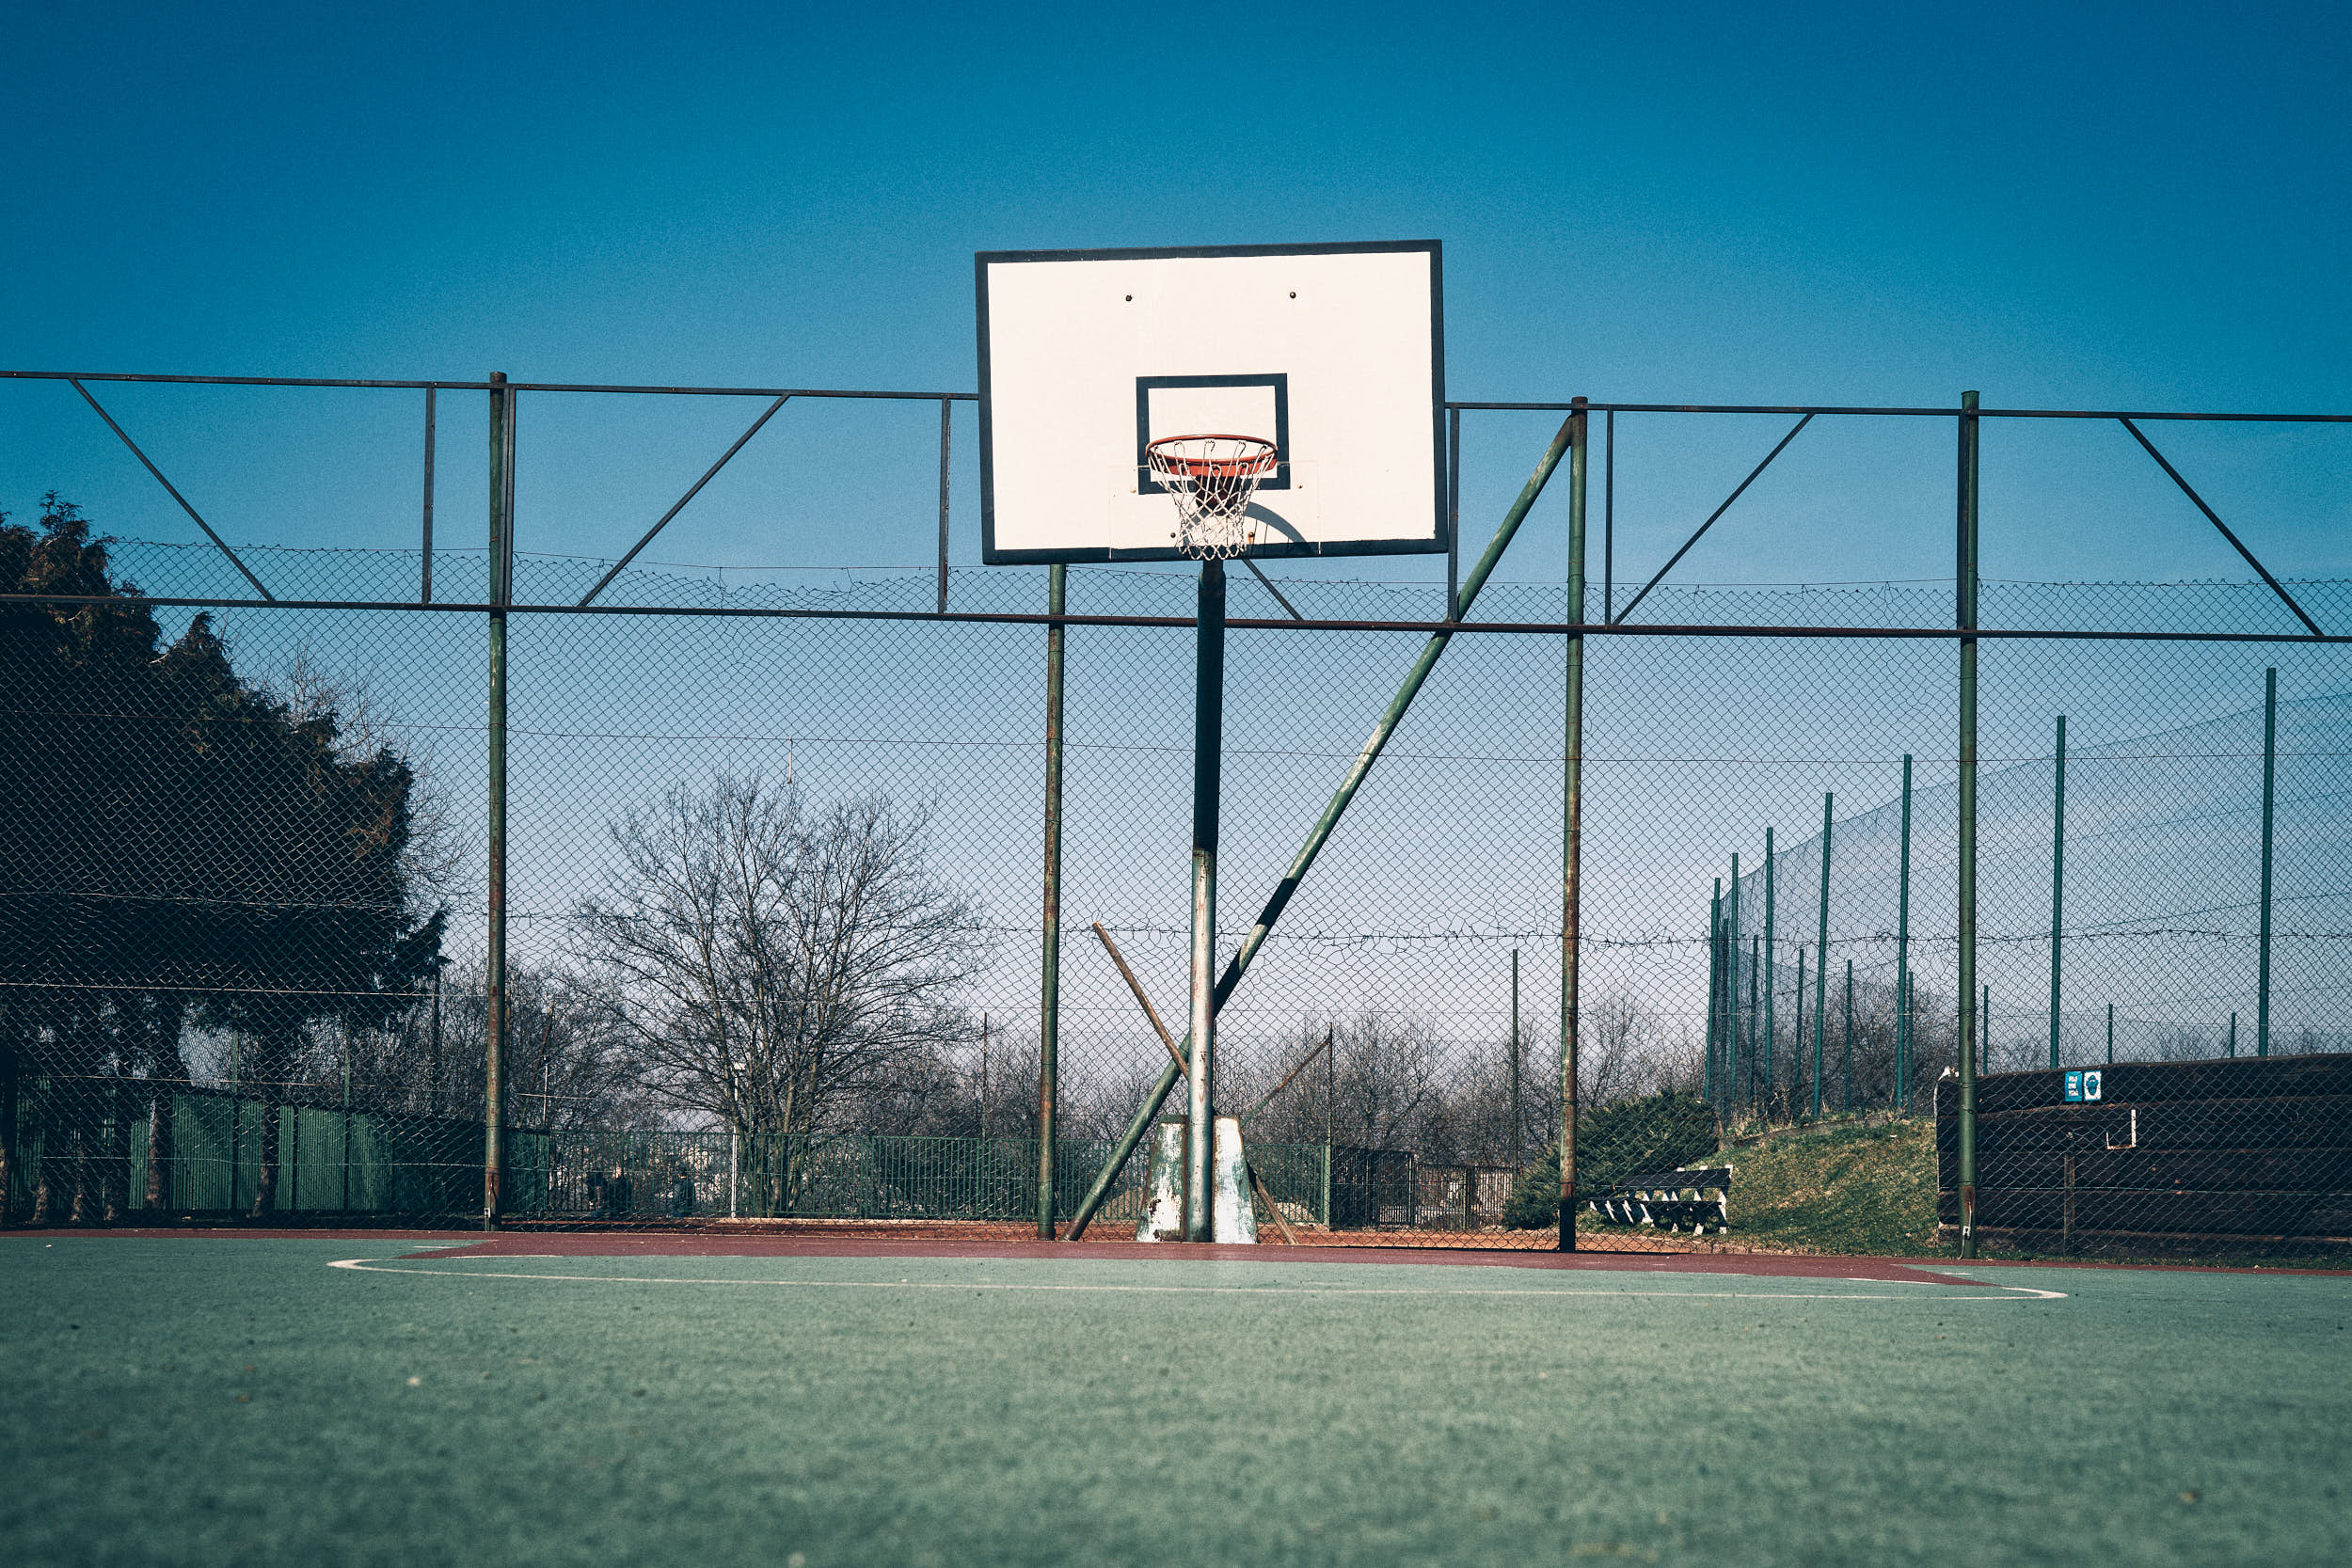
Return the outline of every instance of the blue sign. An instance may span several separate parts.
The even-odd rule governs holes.
[[[2081,1099],[2087,1101],[2098,1101],[2102,1099],[2103,1084],[2103,1073],[2096,1069],[2081,1072]]]
[[[2070,1070],[2063,1074],[2063,1101],[2068,1103],[2081,1102],[2084,1099],[2083,1071]]]

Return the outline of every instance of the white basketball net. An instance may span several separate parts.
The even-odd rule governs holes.
[[[1175,537],[1182,553],[1195,560],[1227,559],[1239,554],[1254,542],[1255,525],[1246,515],[1257,487],[1279,465],[1275,443],[1261,438],[1229,435],[1193,435],[1151,441],[1146,450],[1150,478],[1171,495],[1179,517]]]

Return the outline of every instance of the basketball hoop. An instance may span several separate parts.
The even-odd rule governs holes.
[[[1243,436],[1204,434],[1165,437],[1150,442],[1145,450],[1150,479],[1172,496],[1178,515],[1177,546],[1187,557],[1203,561],[1234,557],[1254,542],[1255,528],[1246,515],[1258,485],[1279,466],[1276,445],[1269,440]]]

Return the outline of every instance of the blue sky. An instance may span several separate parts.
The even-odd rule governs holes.
[[[1947,404],[1971,386],[1995,404],[2352,410],[2352,120],[2343,82],[2352,26],[2337,8],[2126,6],[1931,8],[1095,7],[153,7],[20,2],[0,24],[19,96],[2,182],[14,237],[0,268],[0,362],[10,367],[336,375],[971,388],[974,249],[1435,236],[1446,242],[1451,390],[1455,397]],[[417,412],[408,401],[117,389],[108,402],[231,538],[291,544],[404,544],[413,529]],[[748,565],[919,565],[930,557],[929,413],[795,409],[685,516],[655,558]],[[1949,431],[1944,426],[1811,431],[1684,569],[1697,580],[1933,577],[1947,569]],[[2015,577],[2241,577],[2243,569],[2116,427],[2003,428],[1988,444],[1988,572]],[[523,547],[613,555],[733,437],[751,407],[569,404],[527,425]],[[2352,431],[2170,431],[2164,443],[2282,573],[2324,575],[2352,567]],[[55,483],[127,535],[181,539],[193,531],[66,388],[0,388],[0,504],[20,512]],[[1619,484],[1624,560],[1654,565],[1786,427],[1624,421]],[[1468,436],[1466,515],[1498,512],[1542,445],[1539,421],[1489,419]],[[470,537],[479,502],[464,469],[442,531]],[[959,502],[975,496],[968,408],[960,418]],[[956,556],[977,560],[976,509],[959,505]],[[1511,575],[1551,576],[1539,533]],[[444,447],[474,461],[454,408]]]

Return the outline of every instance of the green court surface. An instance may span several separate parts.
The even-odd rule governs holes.
[[[282,1237],[0,1237],[0,1325],[8,1384],[0,1442],[0,1558],[12,1565],[150,1563],[1123,1564],[1655,1563],[2306,1563],[2352,1561],[2352,1278],[2090,1269],[1952,1268],[1911,1281],[1306,1260],[1277,1248],[1251,1261],[800,1256],[414,1257],[419,1242]]]

